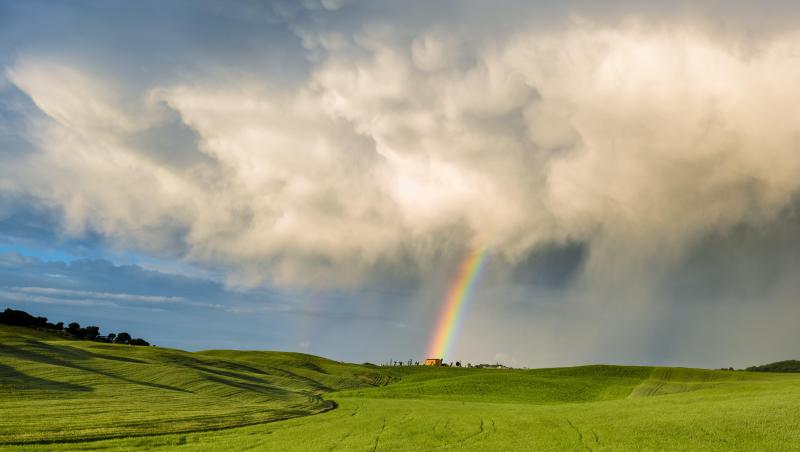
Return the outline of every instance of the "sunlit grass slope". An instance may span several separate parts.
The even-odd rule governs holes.
[[[595,366],[529,370],[506,370],[406,367],[376,367],[345,364],[307,355],[272,352],[215,351],[192,353],[156,348],[138,348],[53,339],[0,328],[0,401],[0,437],[5,445],[22,450],[173,449],[205,451],[256,450],[427,450],[432,449],[513,450],[800,450],[800,375],[718,371],[659,367]]]
[[[626,398],[563,403],[460,402],[455,394],[448,400],[427,397],[412,399],[387,398],[383,387],[375,391],[376,398],[367,397],[368,391],[361,392],[359,397],[342,397],[354,392],[341,393],[336,399],[340,407],[323,414],[256,426],[204,433],[153,437],[66,445],[71,450],[111,448],[125,450],[147,449],[216,450],[421,450],[444,449],[508,451],[513,450],[618,451],[662,450],[777,451],[800,450],[800,380],[796,376],[772,375],[763,378],[742,373],[730,378],[725,372],[680,369],[678,379],[673,381],[667,369],[652,369],[653,377],[641,382],[648,388],[664,383],[663,387],[682,386],[697,378],[704,388],[685,386],[687,391],[664,393],[638,390],[638,385]],[[533,384],[528,390],[536,392],[538,385]]]
[[[553,404],[617,399],[627,397],[637,385],[648,379],[653,369],[648,367],[604,366],[598,365],[567,368],[527,370],[473,369],[437,367],[394,367],[386,370],[394,382],[389,385],[376,388],[352,390],[339,393],[337,397],[406,398],[417,398],[479,402],[492,402],[546,404]]]
[[[225,428],[317,413],[333,408],[336,404],[320,397],[323,392],[382,383],[382,375],[362,366],[343,364],[308,355],[290,353],[221,351],[194,353],[155,347],[139,347],[70,340],[24,328],[0,326],[0,443],[53,442]]]

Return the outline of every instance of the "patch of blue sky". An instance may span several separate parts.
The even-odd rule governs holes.
[[[0,254],[8,254],[13,253],[29,257],[34,257],[47,262],[57,261],[70,262],[81,257],[60,249],[46,248],[42,248],[16,242],[10,242],[4,243],[2,238],[0,238]]]

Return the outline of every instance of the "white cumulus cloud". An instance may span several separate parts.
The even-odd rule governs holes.
[[[405,40],[390,28],[364,28],[346,36],[326,30],[300,30],[309,48],[326,41],[322,54],[316,50],[305,82],[290,88],[271,82],[267,73],[225,73],[151,85],[137,96],[88,67],[41,57],[22,57],[6,72],[11,82],[30,97],[47,118],[31,119],[29,132],[41,150],[3,172],[5,190],[25,193],[63,211],[68,235],[94,230],[124,246],[155,251],[177,245],[186,260],[225,266],[233,282],[246,283],[357,284],[378,262],[409,261],[423,268],[439,256],[484,243],[511,262],[541,244],[570,240],[591,243],[593,263],[625,253],[634,261],[680,255],[682,249],[704,235],[746,223],[768,222],[790,203],[800,187],[800,158],[795,144],[800,128],[800,96],[794,88],[800,76],[800,34],[783,31],[746,47],[701,28],[675,24],[656,27],[643,20],[613,27],[581,20],[556,30],[524,30],[477,43],[440,27]],[[170,156],[170,146],[148,149],[137,137],[161,134],[173,115],[197,137],[194,161],[170,166],[152,155]],[[343,2],[325,2],[323,8],[337,9]]]

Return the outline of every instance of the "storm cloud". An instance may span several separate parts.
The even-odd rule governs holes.
[[[778,1],[756,11],[746,3],[664,6],[615,2],[602,9],[580,1],[557,6],[524,2],[489,8],[480,2],[440,2],[415,8],[380,2],[313,1],[191,5],[193,21],[167,20],[150,3],[136,9],[135,16],[156,19],[148,36],[101,4],[87,3],[97,22],[66,8],[49,32],[27,45],[20,41],[3,51],[5,80],[0,86],[4,126],[0,128],[0,191],[6,199],[24,198],[39,209],[57,212],[59,236],[74,239],[95,234],[112,247],[175,259],[222,273],[229,287],[308,287],[323,290],[414,287],[418,295],[410,307],[381,309],[418,320],[435,311],[436,295],[449,277],[454,263],[470,248],[484,246],[492,253],[481,296],[492,324],[502,325],[537,316],[535,333],[512,327],[514,342],[550,343],[579,362],[597,354],[580,342],[606,348],[668,328],[704,331],[702,325],[686,323],[703,305],[729,320],[760,311],[767,319],[799,309],[769,283],[733,307],[726,286],[740,271],[737,262],[759,262],[773,237],[763,231],[781,230],[783,243],[798,242],[791,227],[800,186],[800,119],[800,28],[792,6]],[[605,354],[621,360],[705,359],[713,352],[676,355],[672,339]],[[793,260],[780,269],[751,264],[745,273],[755,281],[788,282],[798,270]],[[41,21],[41,14],[8,6],[18,39]],[[639,325],[606,333],[588,325],[604,312],[620,314],[608,322]],[[749,251],[731,255],[737,233],[748,237]],[[522,346],[516,350],[480,351],[528,361]],[[556,325],[572,333],[574,345],[557,345]],[[79,27],[86,31],[58,46],[61,33]],[[114,37],[105,45],[89,38],[107,34]],[[725,327],[706,321],[711,336]],[[502,338],[487,341],[496,349]]]

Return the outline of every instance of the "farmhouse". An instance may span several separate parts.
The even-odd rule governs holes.
[[[498,363],[494,364],[479,364],[475,366],[476,368],[491,369],[508,369],[510,368],[506,366]]]
[[[441,358],[429,358],[425,360],[424,365],[427,366],[441,366],[442,364],[443,359]]]

